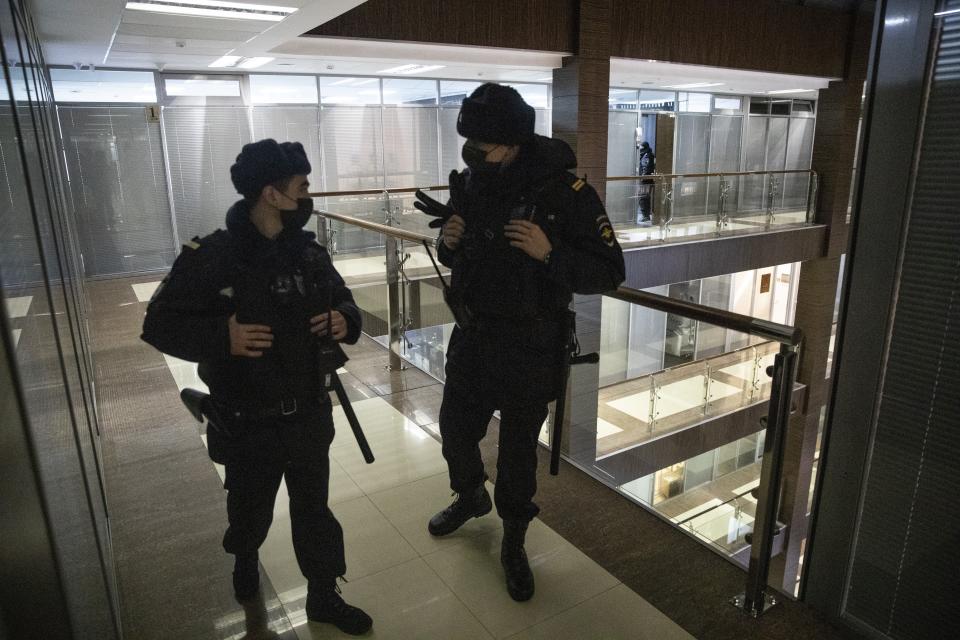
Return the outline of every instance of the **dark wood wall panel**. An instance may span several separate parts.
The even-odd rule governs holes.
[[[834,10],[797,6],[769,0],[613,0],[611,56],[744,69],[843,78],[852,15]]]
[[[563,52],[575,52],[577,37],[577,0],[494,0],[472,1],[414,0],[369,0],[363,4],[328,22],[309,31],[304,35],[395,40]]]

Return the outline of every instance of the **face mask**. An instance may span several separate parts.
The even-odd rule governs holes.
[[[313,212],[313,203],[312,198],[304,197],[296,200],[297,207],[293,209],[281,209],[281,219],[284,230],[298,230],[303,228],[310,219]],[[282,194],[292,200],[294,199]]]
[[[490,162],[486,160],[488,152],[468,142],[463,145],[462,152],[462,157],[467,166],[474,172],[479,173],[491,173],[501,170],[502,163],[498,162]]]

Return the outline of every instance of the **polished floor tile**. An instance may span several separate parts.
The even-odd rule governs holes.
[[[601,438],[618,433],[624,430],[601,418],[597,418],[597,437]]]
[[[430,517],[453,500],[440,445],[429,432],[437,430],[435,421],[419,427],[416,407],[433,406],[432,390],[424,390],[407,402],[376,396],[351,401],[377,460],[373,465],[365,464],[341,406],[333,407],[337,433],[331,448],[330,506],[344,528],[348,583],[341,585],[347,601],[364,608],[375,618],[375,628],[369,637],[441,639],[454,638],[501,638],[526,630],[533,634],[546,633],[531,627],[542,623],[547,630],[552,619],[576,606],[579,615],[591,616],[594,608],[602,612],[615,594],[625,600],[626,594],[610,591],[619,581],[537,519],[531,525],[527,540],[527,553],[537,579],[537,594],[530,603],[514,603],[505,591],[499,557],[502,523],[494,511],[480,519],[473,519],[452,535],[434,539],[425,528]],[[304,610],[307,587],[292,548],[289,500],[285,484],[281,483],[274,511],[274,521],[260,554],[261,564],[299,638],[345,638],[332,626],[307,623]],[[178,387],[201,388],[194,364],[167,357],[166,364]],[[609,638],[632,637],[628,632],[633,617],[613,618]],[[215,465],[222,480],[224,467]]]
[[[28,313],[34,296],[21,296],[17,297],[4,298],[4,302],[6,307],[6,311],[9,318],[18,318],[25,317]]]
[[[414,423],[400,414],[380,397],[354,403],[354,408],[376,459],[375,463],[370,465],[365,462],[349,428],[335,410],[337,433],[330,456],[339,463],[354,482],[367,494],[395,487],[446,471],[446,465],[440,453],[440,445],[427,433]]]
[[[503,573],[499,559],[502,531],[498,530],[473,538],[466,538],[455,547],[428,555],[423,558],[496,638],[505,638],[566,610],[617,585],[616,579],[539,520],[534,520],[528,530],[526,546],[529,561],[536,579],[536,595],[526,603],[514,603],[505,590]]]
[[[149,302],[154,293],[160,284],[161,281],[159,281],[131,284],[137,299],[140,302]]]
[[[191,388],[196,389],[205,393],[209,391],[207,386],[199,377],[196,363],[185,361],[166,354],[162,354],[170,372],[173,377],[178,389]]]
[[[418,557],[418,553],[366,496],[357,499],[337,504],[331,508],[346,532],[345,541],[347,564],[346,578],[351,581],[388,569]]]
[[[502,527],[501,521],[494,510],[481,518],[472,519],[455,532],[447,536],[438,538],[430,535],[427,529],[427,523],[432,516],[450,504],[453,500],[449,486],[449,475],[445,472],[394,488],[371,494],[370,499],[402,535],[420,554],[424,555],[455,546],[464,539],[488,533]],[[493,494],[493,485],[487,483],[488,491]]]
[[[417,553],[365,496],[335,505],[332,510],[345,531],[345,549],[347,569],[346,578],[350,582],[399,565],[418,557]],[[300,570],[293,550],[291,520],[288,514],[275,514],[267,539],[261,549],[261,562],[271,582],[284,603],[293,602],[305,592],[307,582]]]
[[[342,585],[343,596],[346,601],[365,610],[374,619],[373,629],[364,637],[394,640],[492,640],[491,636],[469,610],[422,559],[417,558],[399,566]],[[340,639],[349,637],[330,625],[307,622],[305,615],[303,599],[287,604],[288,613],[300,640]]]
[[[606,640],[621,639],[642,640],[692,640],[693,636],[689,635],[662,613],[624,585],[620,584],[548,620],[510,637],[510,640]]]

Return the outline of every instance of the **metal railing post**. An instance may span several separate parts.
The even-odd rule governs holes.
[[[780,194],[780,188],[781,184],[775,173],[768,173],[768,188],[766,225],[769,226],[774,222],[775,216],[775,205],[776,199]]]
[[[811,172],[810,176],[810,180],[808,188],[807,201],[806,222],[808,223],[812,222],[815,217],[819,185],[819,178],[817,172]]]
[[[726,201],[730,190],[730,184],[724,175],[721,175],[719,185],[719,199],[717,215],[717,233],[719,234],[722,230],[729,222],[729,217],[725,210]]]
[[[389,346],[389,361],[385,368],[391,371],[401,371],[406,369],[401,356],[401,343],[404,322],[402,304],[402,281],[400,272],[401,262],[400,252],[402,240],[391,235],[385,234],[386,279],[388,298],[387,318]],[[391,226],[393,222],[393,216],[389,193],[384,191],[384,202],[385,224]]]
[[[773,382],[767,419],[760,482],[758,487],[757,508],[752,537],[750,558],[745,592],[734,597],[730,602],[753,617],[757,617],[777,602],[776,598],[766,592],[771,556],[776,529],[785,436],[791,410],[792,394],[797,361],[797,346],[782,344],[772,369]]]
[[[671,188],[667,188],[667,181],[661,174],[658,178],[661,188],[662,209],[660,215],[661,241],[665,240],[669,231],[669,227],[672,222],[674,217],[673,202],[673,191],[671,183]]]

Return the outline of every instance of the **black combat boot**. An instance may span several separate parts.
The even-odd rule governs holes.
[[[313,622],[334,624],[340,631],[350,635],[361,635],[367,632],[372,626],[372,619],[362,610],[348,604],[341,598],[339,588],[334,580],[318,584],[311,581],[308,586],[308,594],[306,604],[306,611],[308,619]]]
[[[259,575],[258,554],[255,550],[254,552],[237,554],[235,558],[235,565],[233,573],[233,583],[236,600],[241,601],[250,600],[256,596],[259,591]]]
[[[471,492],[460,493],[451,505],[432,517],[428,524],[429,533],[434,536],[442,536],[452,533],[470,519],[476,517],[481,517],[492,511],[492,502],[489,494],[482,483],[478,488]]]
[[[501,561],[505,574],[507,590],[512,599],[519,602],[528,601],[534,594],[535,586],[532,572],[529,566],[524,547],[525,535],[529,522],[517,520],[504,520],[504,533],[501,550]]]

